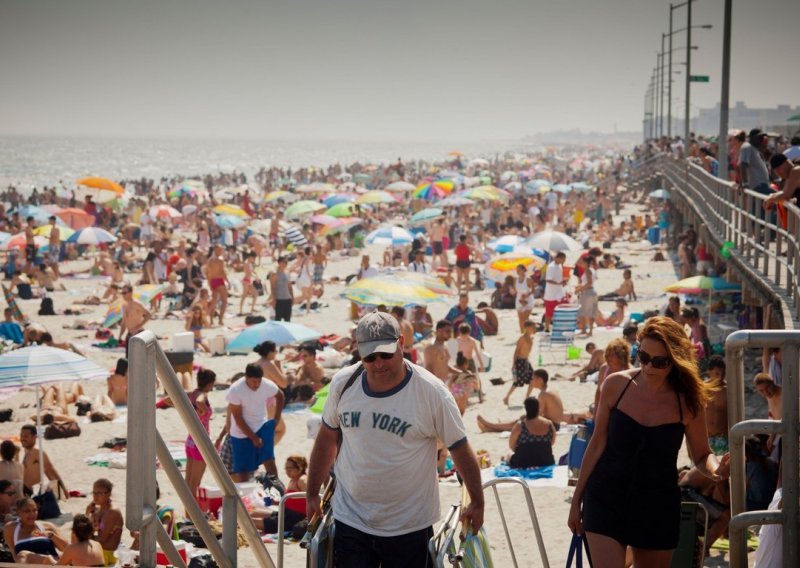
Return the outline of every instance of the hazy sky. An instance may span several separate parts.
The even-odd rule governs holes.
[[[668,22],[669,2],[665,0],[419,0],[230,0],[226,1],[2,0],[0,7],[0,135],[62,135],[128,137],[419,139],[501,139],[557,129],[641,130],[644,96]],[[795,72],[798,13],[796,0],[734,1],[731,105],[740,99],[753,107],[800,103],[800,73]],[[713,30],[693,30],[693,74],[711,75],[710,84],[693,84],[692,102],[695,107],[714,106],[720,95],[723,0],[697,0],[693,5],[693,24],[713,24]],[[675,115],[683,116],[683,73],[674,83]],[[675,29],[685,26],[686,8],[675,9]],[[682,70],[685,49],[674,52],[674,68]],[[685,45],[685,33],[674,34],[675,47]]]

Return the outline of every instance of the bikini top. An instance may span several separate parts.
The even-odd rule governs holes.
[[[50,557],[58,558],[58,553],[54,544],[50,538],[42,535],[32,536],[20,540],[18,539],[21,526],[21,522],[17,522],[14,533],[14,546],[15,554],[25,551]],[[37,524],[36,529],[42,530]]]

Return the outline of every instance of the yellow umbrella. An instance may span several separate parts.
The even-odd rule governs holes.
[[[264,201],[269,202],[285,198],[285,197],[293,195],[290,192],[282,190],[277,190],[267,193],[264,197]]]
[[[34,228],[34,235],[42,236],[49,239],[53,226],[49,224]],[[75,231],[70,228],[66,226],[60,226],[59,240],[62,242],[66,241]]]
[[[229,204],[220,204],[222,205],[215,206],[212,210],[216,213],[226,215],[233,215],[241,217],[249,217],[249,215],[241,208],[235,205]]]
[[[79,180],[77,184],[96,189],[111,191],[119,195],[124,194],[124,188],[114,181],[101,177],[89,177]]]
[[[496,281],[502,282],[506,276],[515,274],[516,269],[518,265],[522,265],[531,270],[536,270],[545,266],[545,260],[533,254],[513,252],[509,252],[498,256],[486,263],[485,274],[487,278]]]
[[[356,199],[355,203],[360,204],[368,204],[391,203],[395,204],[399,201],[391,193],[381,190],[373,190],[362,195]]]

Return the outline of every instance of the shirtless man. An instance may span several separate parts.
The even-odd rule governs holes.
[[[452,324],[446,320],[440,320],[436,325],[435,339],[425,349],[423,353],[425,369],[444,381],[448,379],[450,373],[449,358],[449,352],[446,347],[446,343],[452,336]]]
[[[36,446],[37,439],[36,426],[32,424],[25,424],[21,427],[20,436],[20,443],[25,452],[23,460],[23,490],[26,495],[32,495],[34,485],[39,484],[41,479],[39,463],[40,455],[40,451]],[[41,452],[44,462],[44,472],[47,478],[52,481],[56,481],[63,486],[63,482],[60,476],[45,452]],[[65,496],[63,497],[67,498],[68,492],[64,490]]]
[[[56,224],[56,216],[50,216],[49,221],[51,226],[49,238],[49,242],[48,259],[50,268],[52,269],[56,279],[60,278],[60,274],[58,268],[58,264],[61,246],[60,233],[60,229]]]
[[[439,260],[439,266],[447,267],[449,263],[446,252],[443,245],[443,239],[447,231],[446,223],[441,219],[437,219],[434,223],[431,232],[432,259],[431,266],[435,271],[437,264],[437,257]]]
[[[585,382],[588,376],[598,371],[602,367],[605,362],[605,356],[604,351],[597,348],[595,343],[590,342],[585,346],[586,352],[590,355],[590,359],[588,363],[571,376],[569,380],[573,381],[580,378],[580,382]]]
[[[636,301],[637,299],[633,280],[632,279],[632,273],[630,269],[625,269],[623,272],[623,281],[615,291],[608,294],[603,295],[598,299],[603,300],[612,300],[618,298],[623,298],[623,299]]]
[[[324,370],[316,360],[316,348],[309,346],[302,346],[299,351],[302,363],[302,365],[298,368],[293,385],[307,384],[311,386],[315,392],[319,391],[323,386],[323,380],[325,376]]]
[[[533,338],[535,331],[536,323],[530,320],[528,320],[523,323],[524,331],[519,338],[513,355],[512,372],[514,379],[510,388],[503,400],[504,405],[508,405],[510,397],[516,388],[526,386],[528,387],[525,398],[529,397],[533,387],[532,381],[534,373],[529,358],[533,345]],[[540,409],[540,414],[543,414]]]
[[[413,326],[405,317],[405,308],[398,306],[394,306],[391,310],[392,315],[396,318],[400,327],[401,334],[404,338],[404,342],[403,355],[405,359],[413,362],[412,355],[414,340],[414,330]]]
[[[710,448],[716,455],[721,456],[728,452],[728,424],[727,401],[727,385],[725,379],[726,364],[724,358],[717,355],[710,358],[708,369],[708,383],[715,388],[706,409],[706,422]]]
[[[120,358],[117,362],[115,370],[107,379],[107,391],[108,397],[112,400],[115,405],[127,405],[128,397],[128,378],[127,374],[128,368],[128,360],[124,358]]]
[[[152,317],[151,312],[140,302],[133,297],[133,290],[131,285],[125,284],[122,289],[123,304],[122,311],[122,317],[120,327],[119,339],[121,343],[125,338],[126,352],[126,359],[128,355],[128,343],[129,339],[144,330],[144,326]]]
[[[223,325],[224,314],[227,306],[229,281],[228,281],[225,268],[225,263],[223,259],[224,249],[221,245],[215,245],[211,254],[205,265],[205,274],[211,290],[211,305],[216,309],[219,302],[219,324]],[[213,323],[213,312],[210,316]]]
[[[538,369],[534,371],[527,397],[534,388],[540,389],[540,393],[538,398],[540,406],[539,415],[552,421],[556,429],[560,429],[561,422],[565,420],[562,400],[559,393],[547,390],[549,375],[545,369]],[[515,424],[519,423],[519,419],[511,422],[499,422],[491,423],[478,414],[477,421],[479,428],[482,432],[496,432],[511,431]]]
[[[468,361],[468,367],[470,371],[475,372],[479,371],[484,373],[485,367],[481,354],[480,343],[471,337],[471,326],[467,323],[461,323],[458,327],[458,336],[456,337],[457,347],[457,352],[460,352]]]
[[[282,249],[280,245],[280,233],[281,231],[280,222],[283,216],[283,211],[278,211],[272,219],[270,224],[269,239],[269,243],[272,248],[271,252],[273,260],[277,259]]]

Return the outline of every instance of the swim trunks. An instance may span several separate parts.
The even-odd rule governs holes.
[[[519,358],[515,359],[512,371],[512,375],[514,378],[513,385],[517,387],[522,387],[529,384],[533,377],[533,369],[531,364],[527,358]]]
[[[225,278],[210,278],[209,283],[211,290],[215,290],[217,288],[221,286],[224,286],[225,282]]]
[[[432,248],[433,254],[442,254],[443,252],[443,242],[441,241],[436,241],[432,242]]]

